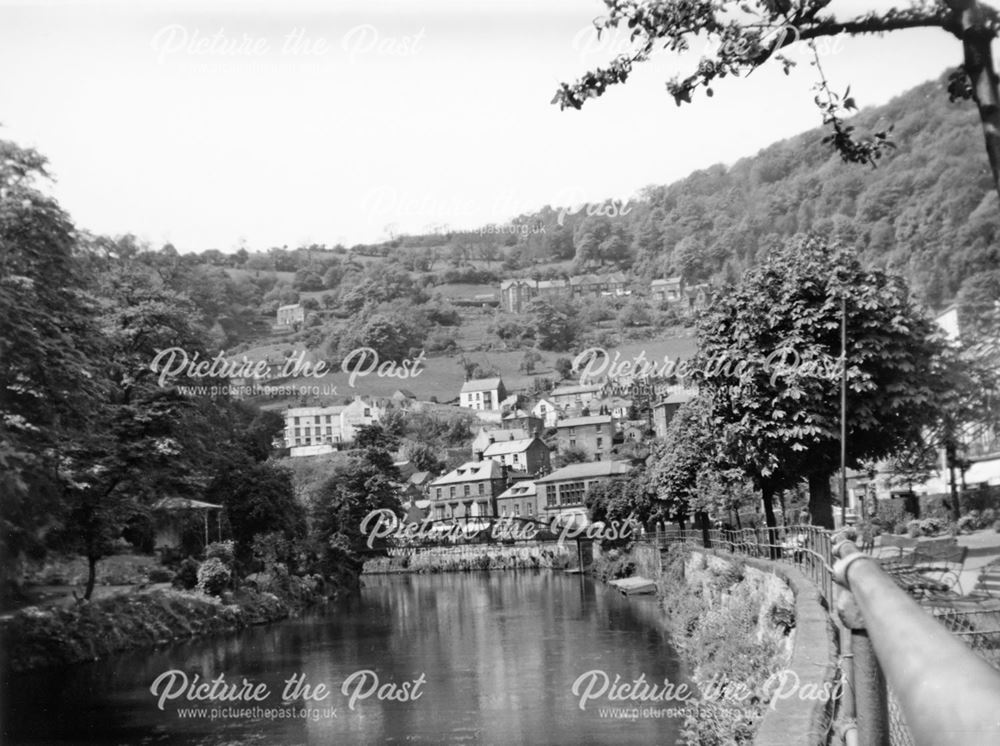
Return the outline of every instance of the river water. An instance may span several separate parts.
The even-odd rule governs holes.
[[[4,685],[4,743],[187,744],[403,744],[674,744],[681,720],[666,708],[683,706],[682,701],[624,702],[597,696],[604,678],[592,673],[594,699],[583,708],[571,689],[578,677],[596,669],[630,682],[641,676],[659,686],[688,680],[659,623],[654,598],[624,596],[583,576],[541,570],[426,575],[367,576],[361,594],[329,606],[324,612],[232,635],[175,644],[162,649],[120,655],[104,661],[16,677]],[[242,700],[187,700],[195,685],[222,676],[215,694],[237,690]],[[310,700],[282,701],[291,680],[309,685]],[[608,708],[633,707],[625,719],[620,708],[612,715]],[[150,689],[161,678],[155,695]]]

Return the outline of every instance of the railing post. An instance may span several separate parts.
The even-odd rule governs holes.
[[[853,707],[858,729],[859,742],[868,746],[890,746],[890,729],[887,684],[866,629],[864,619],[855,599],[850,591],[841,589],[837,596],[837,609],[839,618],[849,632],[846,642],[849,647],[850,672],[847,677],[851,690],[845,693]]]

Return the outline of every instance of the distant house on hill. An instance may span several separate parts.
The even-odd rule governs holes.
[[[601,396],[603,386],[598,384],[588,384],[584,385],[577,384],[557,387],[550,392],[547,398],[562,411],[574,408],[576,412],[589,405]]]
[[[693,389],[681,389],[675,391],[652,407],[653,419],[653,428],[657,438],[664,438],[670,421],[682,405],[697,396],[697,391]]]
[[[560,416],[560,411],[558,406],[552,399],[543,397],[537,401],[531,410],[532,414],[541,419],[545,428],[551,428],[556,426]]]
[[[529,438],[494,442],[487,446],[483,453],[484,459],[490,459],[505,465],[511,470],[532,474],[550,470],[550,454],[549,449],[542,440],[536,437]]]
[[[557,428],[557,441],[559,450],[564,451],[568,449],[580,449],[586,452],[591,459],[598,461],[608,457],[611,453],[612,443],[615,433],[615,419],[610,415],[591,416],[570,418],[559,421]]]
[[[460,394],[460,406],[477,410],[500,410],[501,403],[506,397],[506,391],[501,378],[492,378],[476,379],[467,381],[463,384]]]
[[[685,297],[683,277],[678,276],[661,279],[654,279],[651,283],[650,289],[652,297],[654,301],[670,303],[680,303]]]
[[[530,433],[536,434],[540,433],[543,427],[543,421],[533,414],[520,409],[517,409],[504,416],[502,422],[502,428],[507,430],[516,429],[526,430]]]
[[[509,279],[502,281],[500,286],[501,306],[505,311],[512,313],[523,313],[536,293],[536,282],[526,279]]]
[[[285,413],[284,439],[291,456],[313,455],[330,451],[344,444],[351,443],[355,438],[359,427],[374,424],[380,421],[384,415],[384,410],[372,402],[358,397],[349,404],[323,407],[305,407],[289,408]],[[317,450],[318,445],[325,447]]]
[[[302,324],[305,319],[305,309],[300,303],[281,306],[277,309],[276,316],[276,324],[280,327],[292,327],[296,324]]]
[[[474,437],[471,444],[473,460],[482,460],[486,449],[489,445],[499,442],[507,442],[515,440],[522,440],[530,437],[533,433],[521,428],[505,429],[495,426],[481,427]]]

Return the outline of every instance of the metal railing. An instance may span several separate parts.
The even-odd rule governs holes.
[[[678,543],[794,565],[813,583],[841,630],[841,664],[850,697],[840,705],[844,742],[900,746],[1000,744],[1000,606],[941,601],[924,607],[906,593],[874,558],[860,552],[852,542],[835,543],[835,534],[812,525],[738,530],[659,530],[646,538],[662,549]]]

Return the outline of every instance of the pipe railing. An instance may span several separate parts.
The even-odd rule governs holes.
[[[878,562],[860,552],[853,542],[843,541],[835,547],[834,555],[838,558],[833,570],[834,580],[849,592],[850,598],[837,606],[856,604],[864,632],[870,640],[876,660],[899,704],[912,737],[918,746],[968,746],[1000,744],[1000,673],[981,658],[925,611],[883,571]]]

